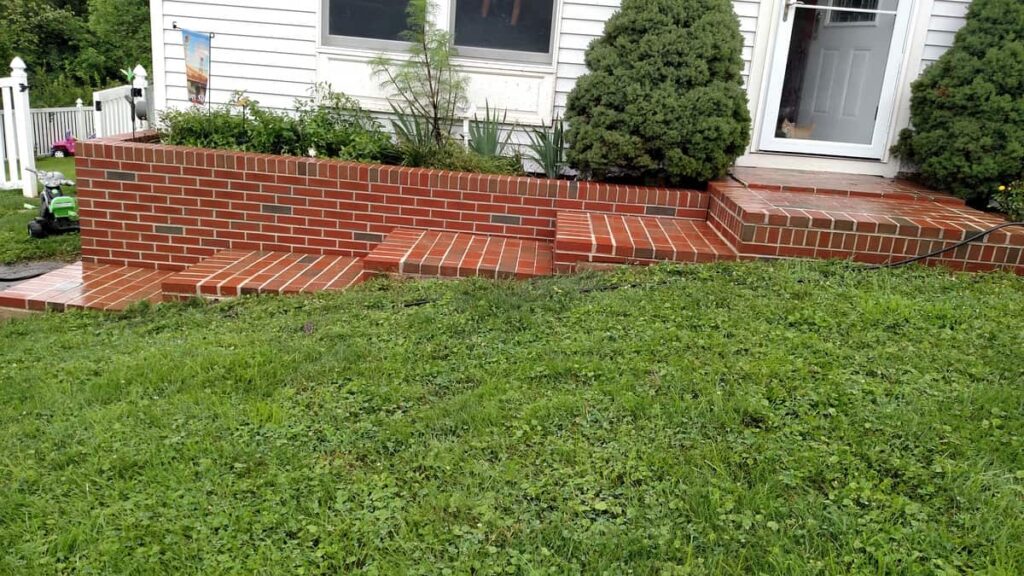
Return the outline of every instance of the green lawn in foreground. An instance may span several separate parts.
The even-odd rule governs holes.
[[[374,283],[344,294],[243,300],[213,305],[168,305],[116,315],[85,313],[50,314],[0,325],[0,573],[190,574],[489,573],[929,574],[970,572],[1024,574],[1024,280],[1006,275],[954,276],[944,270],[917,268],[867,273],[842,264],[780,262],[621,271],[606,275],[499,284],[482,281]],[[633,283],[623,290],[580,292],[580,286]]]
[[[38,214],[38,198],[28,199],[23,197],[20,189],[16,190],[0,190],[0,264],[46,259],[73,260],[78,256],[80,249],[78,234],[70,234],[42,239],[33,239],[28,236],[27,223]],[[55,170],[62,172],[68,180],[75,180],[74,158],[67,158],[48,158],[37,160],[37,169],[50,171]],[[74,194],[74,187],[65,187],[63,192]],[[36,207],[29,211],[23,207],[27,203]]]

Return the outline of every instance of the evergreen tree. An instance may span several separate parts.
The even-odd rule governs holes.
[[[974,0],[969,9],[965,26],[957,33],[953,46],[934,64],[928,68],[912,86],[911,119],[913,127],[902,132],[894,153],[917,166],[924,184],[964,197],[977,205],[983,204],[999,186],[1024,175],[1024,3],[1020,0]]]
[[[730,0],[624,0],[620,10],[607,21],[603,36],[589,45],[585,61],[590,72],[579,79],[569,97],[566,114],[570,147],[568,158],[572,166],[598,177],[618,172],[638,176],[665,176],[673,182],[706,181],[721,176],[744,151],[749,141],[750,120],[742,78],[742,37]]]

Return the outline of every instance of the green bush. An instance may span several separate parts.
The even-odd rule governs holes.
[[[160,116],[161,129],[160,134],[161,142],[166,144],[218,149],[233,149],[253,152],[296,155],[306,153],[300,150],[300,133],[294,118],[284,113],[261,108],[258,103],[237,95],[233,104],[210,109],[195,107],[179,110],[166,110]]]
[[[603,35],[589,46],[585,60],[590,72],[579,79],[570,95],[565,118],[568,124],[569,163],[585,173],[599,177],[619,173],[641,176],[665,176],[672,181],[705,181],[721,176],[744,151],[749,141],[750,120],[742,79],[742,39],[730,0],[624,0],[620,11],[607,21]]]
[[[893,153],[917,166],[923,183],[982,205],[1000,184],[1022,177],[1024,161],[1024,3],[1019,0],[974,0],[968,11],[967,23],[958,33],[952,47],[913,84],[911,106],[912,128],[902,132]]]
[[[302,146],[320,156],[360,161],[379,162],[389,157],[393,150],[390,137],[376,120],[359,106],[358,102],[346,95],[332,91],[328,84],[320,84],[314,88],[312,100],[300,101],[297,106]]]
[[[292,155],[311,155],[369,162],[388,162],[394,160],[396,152],[389,136],[375,119],[359,107],[355,100],[345,95],[331,91],[328,85],[319,85],[314,88],[312,100],[296,102],[296,115],[265,109],[240,94],[235,97],[232,104],[210,110],[199,108],[165,111],[161,117],[161,141],[168,144],[210,148],[233,149],[262,153]]]
[[[393,143],[391,137],[374,118],[360,108],[355,100],[321,86],[311,101],[298,103],[296,115],[266,109],[240,95],[236,95],[234,103],[209,110],[195,107],[183,110],[167,110],[161,116],[161,141],[166,144],[218,149],[229,149],[270,154],[327,157],[359,161],[481,173],[523,174],[521,155],[487,157],[469,150],[449,139],[441,147],[435,144],[426,121],[419,117],[399,115],[395,121],[397,144]]]

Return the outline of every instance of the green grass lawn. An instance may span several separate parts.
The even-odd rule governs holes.
[[[38,199],[25,199],[20,190],[0,190],[0,264],[46,259],[73,260],[77,258],[80,250],[78,234],[70,234],[42,239],[33,239],[28,236],[27,223],[38,214]],[[62,172],[67,179],[75,180],[74,158],[45,158],[37,161],[37,169],[50,171],[55,170]],[[63,192],[74,194],[74,187],[65,187]],[[30,210],[24,208],[25,203],[31,204],[37,208]]]
[[[1024,574],[1024,279],[998,274],[969,276],[922,268],[867,272],[842,264],[783,262],[644,269],[523,283],[378,281],[344,294],[250,298],[213,305],[166,305],[114,315],[74,311],[0,323],[0,574],[333,574],[358,570],[376,573],[899,574]],[[624,289],[585,291],[579,288],[619,283]]]

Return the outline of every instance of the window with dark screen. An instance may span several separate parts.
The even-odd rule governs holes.
[[[408,0],[328,0],[326,22],[329,35],[394,41],[401,40],[401,34],[407,27],[407,14]]]
[[[544,58],[551,50],[551,37],[554,8],[554,0],[455,0],[454,43],[463,53],[474,55],[474,49],[479,49],[479,55],[485,56],[489,50],[519,52]]]

